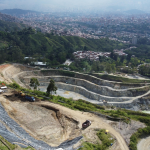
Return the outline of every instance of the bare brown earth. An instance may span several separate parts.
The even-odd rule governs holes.
[[[17,101],[10,101],[6,99],[2,99],[1,103],[4,107],[10,116],[26,130],[30,135],[39,140],[41,140],[51,145],[52,146],[57,146],[59,145],[66,140],[70,140],[75,138],[81,135],[80,129],[79,129],[77,121],[71,118],[64,114],[61,114],[59,110],[52,107],[49,107],[49,108],[44,105],[40,104],[40,105],[27,102]]]
[[[115,130],[107,123],[97,116],[90,113],[85,113],[78,111],[71,110],[65,107],[55,104],[48,102],[37,102],[33,103],[17,101],[11,101],[5,98],[1,95],[0,100],[0,101],[10,116],[12,118],[24,128],[28,133],[34,137],[34,138],[39,139],[44,141],[52,146],[56,146],[58,145],[62,142],[68,139],[72,139],[80,135],[85,135],[85,140],[87,137],[87,141],[95,141],[96,135],[95,137],[91,136],[93,135],[93,131],[95,128],[100,129],[108,129],[118,142],[119,143],[116,148],[116,150],[128,150],[128,148],[124,140],[120,134]],[[82,123],[87,119],[88,119],[92,121],[92,125],[86,129],[82,131]]]

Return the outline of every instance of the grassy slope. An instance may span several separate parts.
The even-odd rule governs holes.
[[[32,47],[37,49],[41,49],[41,48],[44,44],[47,48],[48,49],[54,48],[58,48],[58,47],[63,50],[68,50],[66,49],[73,48],[75,50],[82,50],[84,46],[86,46],[88,50],[99,51],[111,51],[116,48],[118,47],[119,49],[118,42],[114,41],[111,41],[107,39],[101,39],[97,40],[91,39],[86,39],[78,37],[62,36],[58,36],[46,35],[39,33],[31,35],[29,37],[24,35],[23,34],[23,38],[21,38],[22,42],[25,43],[27,37],[30,42],[28,43],[28,47]],[[125,46],[124,44],[121,48]]]
[[[27,148],[19,148],[19,147],[15,145],[10,143],[1,136],[0,137],[0,150],[26,150],[24,149],[30,150],[34,150],[34,149],[29,147]],[[17,149],[17,147],[18,147],[18,148]]]

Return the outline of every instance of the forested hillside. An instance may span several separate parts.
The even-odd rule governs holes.
[[[13,22],[9,22],[1,20],[0,21],[0,31],[8,31],[21,30],[29,26],[27,26],[27,25]]]
[[[25,28],[29,27],[30,26],[21,23],[21,20],[15,17],[8,15],[0,13],[0,31],[4,31],[8,32],[22,30]]]
[[[118,42],[109,40],[108,38],[96,40],[94,39],[86,39],[78,37],[68,36],[55,36],[52,34],[44,34],[39,32],[35,32],[32,28],[27,28],[29,29],[24,29],[20,31],[8,33],[9,32],[0,32],[0,43],[4,43],[0,45],[1,52],[0,59],[0,63],[2,63],[6,61],[17,62],[23,62],[23,58],[24,56],[28,56],[33,57],[38,59],[41,58],[49,62],[54,65],[60,64],[64,62],[67,58],[73,58],[72,54],[74,51],[81,50],[102,51],[111,51],[116,48],[120,48],[118,49],[124,48],[129,46],[125,45]]]

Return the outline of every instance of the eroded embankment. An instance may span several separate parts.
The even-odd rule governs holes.
[[[3,102],[1,99],[1,103],[3,104],[3,107],[0,103],[0,135],[13,144],[14,143],[19,145],[22,147],[26,147],[30,146],[35,148],[36,149],[50,150],[54,150],[58,148],[63,148],[67,149],[71,147],[78,142],[82,138],[78,126],[78,121],[74,120],[74,119],[62,114],[59,110],[49,106],[43,105],[34,105],[30,103],[11,102],[3,98]],[[60,145],[57,147],[52,147],[52,146]],[[71,141],[66,141],[66,140],[70,140]],[[6,108],[7,112],[5,110]],[[9,116],[10,114],[11,118]]]

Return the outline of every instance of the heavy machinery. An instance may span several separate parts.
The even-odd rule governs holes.
[[[35,98],[27,95],[25,95],[25,99],[26,99],[32,102],[35,102]]]
[[[15,91],[15,96],[19,96],[24,97],[26,95],[21,91]]]
[[[15,91],[15,96],[19,96],[26,99],[27,100],[32,101],[30,102],[35,102],[35,98],[31,96],[27,95],[21,91]]]

